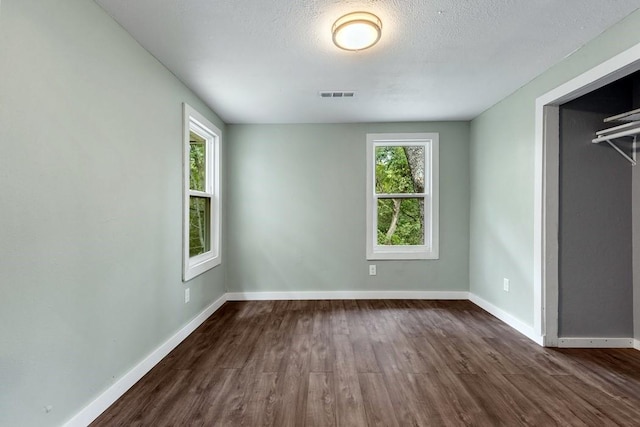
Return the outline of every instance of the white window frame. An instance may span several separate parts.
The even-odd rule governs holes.
[[[187,281],[221,264],[221,253],[220,249],[221,233],[220,176],[220,148],[222,135],[220,130],[208,120],[185,102],[183,108],[183,241],[183,281]],[[189,222],[190,196],[206,197],[210,199],[210,216],[209,251],[190,258],[189,236],[190,226]],[[195,191],[190,188],[190,131],[193,131],[206,140],[206,164],[205,191]]]
[[[366,135],[367,145],[367,181],[366,188],[367,194],[366,203],[367,209],[366,224],[367,228],[366,245],[366,254],[367,260],[398,260],[439,259],[439,133],[388,133],[380,134],[376,133]],[[416,193],[386,195],[382,196],[375,193],[375,150],[376,146],[423,146],[425,154],[425,193]],[[377,245],[377,207],[379,198],[390,198],[391,195],[395,198],[407,198],[424,197],[425,202],[424,223],[424,245]]]

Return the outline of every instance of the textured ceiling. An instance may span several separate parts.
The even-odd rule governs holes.
[[[142,45],[196,93],[228,123],[281,123],[406,121],[471,119],[533,78],[639,7],[637,0],[241,0],[95,0]],[[330,30],[334,21],[345,13],[361,10],[376,13],[383,22],[382,40],[370,50],[359,52],[342,51],[332,44]],[[356,97],[349,99],[325,99],[317,94],[325,90],[356,90]]]

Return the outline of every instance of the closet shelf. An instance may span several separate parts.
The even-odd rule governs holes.
[[[621,121],[626,123],[596,132],[596,138],[592,139],[592,143],[599,144],[597,143],[606,142],[634,166],[636,165],[637,137],[640,133],[640,109],[636,109],[628,112],[605,118],[603,122],[610,122]],[[616,139],[633,136],[632,157],[627,154],[611,141]]]
[[[640,120],[640,109],[637,109],[633,110],[616,115],[609,117],[604,119],[604,122],[623,121],[627,122],[630,121],[636,121]]]
[[[640,121],[635,121],[602,130],[596,132],[596,136],[599,136],[611,134],[622,130],[631,128],[640,127]]]

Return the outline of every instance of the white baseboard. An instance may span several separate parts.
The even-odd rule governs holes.
[[[277,300],[314,300],[369,299],[403,299],[426,300],[465,300],[469,299],[469,293],[465,291],[319,291],[313,292],[235,292],[227,293],[227,301]]]
[[[558,338],[558,347],[563,348],[633,348],[634,344],[634,338],[593,338],[571,337]]]
[[[634,342],[634,347],[636,350],[640,350],[640,339],[635,339]]]
[[[469,300],[478,306],[502,321],[539,345],[543,346],[543,337],[535,333],[534,328],[528,325],[506,312],[492,304],[472,293],[469,293]]]
[[[78,413],[63,426],[67,427],[84,427],[88,425],[92,422],[119,398],[177,346],[208,318],[223,305],[226,300],[226,293],[210,305],[191,321],[151,353],[142,361],[106,390],[87,406]]]

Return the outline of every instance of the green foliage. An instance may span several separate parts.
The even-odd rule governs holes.
[[[385,193],[408,193],[415,192],[409,164],[403,147],[395,146],[386,146],[382,147],[376,147],[376,192],[380,194]]]
[[[209,250],[210,210],[210,199],[207,198],[191,196],[190,198],[189,251],[191,257],[207,252]]]
[[[192,135],[192,141],[190,144],[190,187],[192,190],[205,191],[206,163],[206,144],[193,140],[193,133]]]
[[[189,222],[189,251],[191,257],[207,252],[209,249],[209,218],[210,200],[206,198],[191,196],[190,199]],[[192,132],[190,136],[190,149],[189,153],[190,165],[190,190],[206,191],[206,144],[204,139]]]
[[[420,217],[420,199],[402,199],[400,206],[396,230],[388,239],[387,234],[393,217],[394,207],[393,199],[380,199],[378,205],[378,227],[377,232],[378,244],[383,245],[424,245],[424,239]]]
[[[423,232],[422,207],[423,199],[413,198],[406,199],[378,199],[378,219],[377,240],[379,245],[424,245]],[[377,194],[409,193],[416,192],[416,186],[413,180],[410,168],[404,148],[396,146],[386,146],[384,147],[376,147],[376,190]]]

